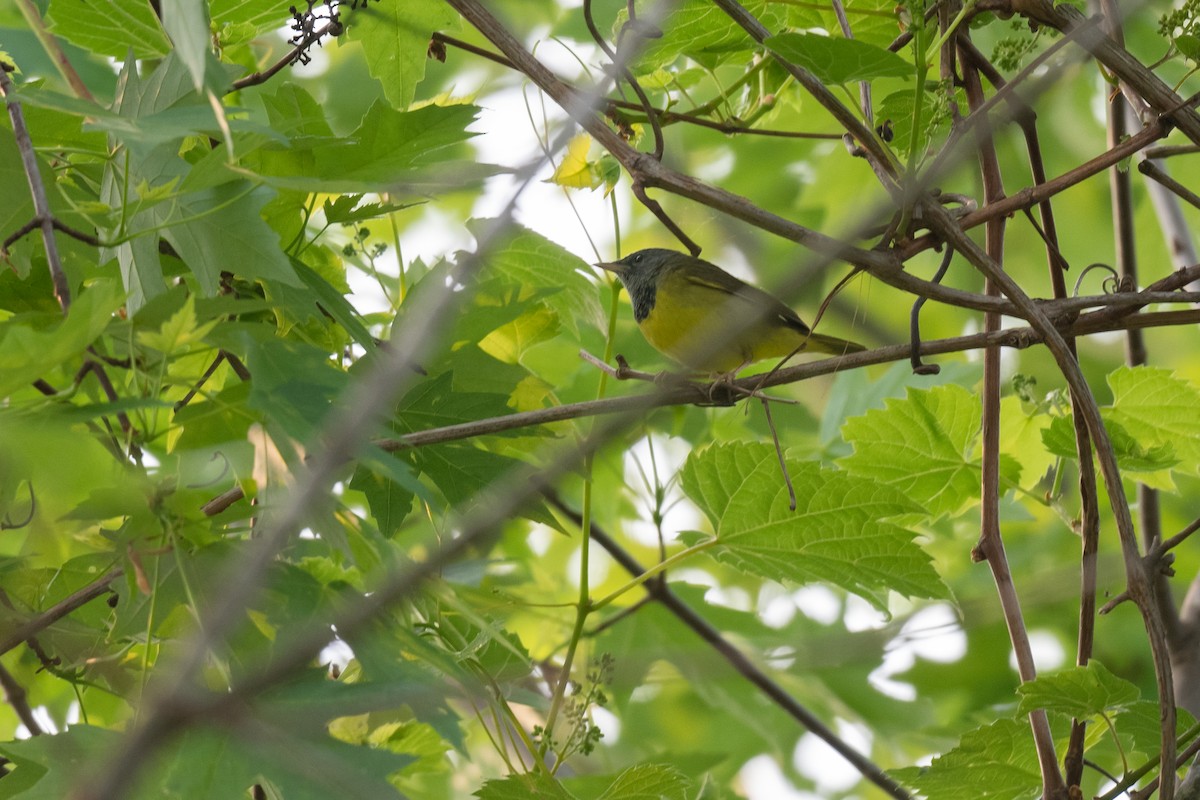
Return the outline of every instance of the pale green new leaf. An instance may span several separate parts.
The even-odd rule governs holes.
[[[918,511],[918,507],[893,488],[821,466],[815,462],[789,461],[788,466],[797,496],[797,511],[789,511],[787,494],[774,451],[766,444],[737,443],[711,446],[691,455],[680,474],[684,491],[712,521],[717,542],[708,550],[715,558],[753,575],[795,583],[824,581],[860,595],[885,611],[889,590],[911,597],[944,597],[948,594],[925,552],[912,541],[916,534],[886,519]],[[690,535],[689,542],[699,541],[699,535]]]
[[[122,303],[125,294],[113,281],[98,281],[76,297],[65,320],[46,330],[35,330],[28,319],[16,318],[0,324],[0,397],[4,397],[42,377],[62,364],[75,358],[103,332],[112,318],[112,314]]]
[[[512,226],[515,233],[489,257],[483,277],[501,274],[524,287],[554,290],[541,301],[558,315],[559,322],[578,336],[582,323],[603,331],[607,320],[594,286],[585,276],[586,263],[560,246],[541,235],[524,228]],[[486,221],[477,221],[470,226],[478,237],[486,225]]]
[[[137,58],[163,58],[171,52],[171,44],[158,20],[150,3],[140,0],[52,0],[48,13],[51,31],[82,47],[110,57],[124,59],[131,48]]]
[[[814,34],[786,33],[765,39],[764,45],[784,58],[810,71],[824,83],[839,84],[885,77],[905,77],[913,74],[914,67],[892,52],[860,40]]]
[[[1024,715],[1038,708],[1079,718],[1120,711],[1130,707],[1140,699],[1140,692],[1134,684],[1114,675],[1097,660],[1092,660],[1085,667],[1075,666],[1052,675],[1041,677],[1023,684],[1016,689],[1021,696],[1017,714]]]
[[[424,77],[431,33],[454,26],[458,15],[448,4],[423,0],[393,0],[388,3],[367,5],[348,17],[346,39],[361,42],[370,74],[381,82],[385,94],[394,108],[407,109],[413,100],[416,86]]]
[[[840,461],[851,474],[889,485],[925,509],[934,517],[959,511],[979,494],[978,462],[971,455],[980,424],[979,400],[960,386],[944,385],[927,391],[910,389],[905,399],[889,399],[884,410],[873,410],[847,421],[842,434],[856,452]]]
[[[1040,795],[1042,783],[1035,749],[1027,720],[1001,719],[963,735],[957,747],[938,757],[927,767],[914,767],[891,771],[893,777],[927,797],[939,800],[1023,800]]]
[[[155,331],[144,331],[137,334],[138,341],[143,345],[157,350],[165,354],[169,354],[200,341],[218,324],[219,320],[212,320],[198,324],[195,311],[195,296],[189,294],[184,305]]]
[[[1200,472],[1200,393],[1195,386],[1166,369],[1149,367],[1121,367],[1107,377],[1114,397],[1110,419],[1119,424],[1143,447],[1152,448],[1157,445],[1170,445],[1179,461],[1178,470],[1193,474]]]
[[[1173,444],[1169,441],[1154,445],[1143,444],[1131,435],[1122,425],[1109,418],[1105,423],[1120,467],[1125,472],[1152,472],[1168,469],[1179,463]],[[1042,441],[1048,451],[1057,456],[1073,459],[1077,458],[1073,416],[1056,417],[1042,432]]]

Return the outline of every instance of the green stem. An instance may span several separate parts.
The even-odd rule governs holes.
[[[587,618],[593,609],[590,600],[589,570],[590,536],[593,489],[593,458],[589,455],[584,461],[584,477],[582,508],[579,591],[575,620],[562,667],[561,676],[554,690],[544,729],[544,734],[538,753],[543,759],[551,744],[554,727],[563,704],[575,656],[584,631]],[[614,279],[605,348],[605,362],[611,359],[614,346],[616,324],[619,307],[619,285]],[[620,229],[615,196],[612,196],[612,211],[619,253]],[[607,386],[607,373],[601,372],[597,392],[597,398],[604,398]]]
[[[951,37],[966,18],[973,11],[975,4],[974,0],[970,0],[964,4],[956,16],[947,27],[945,31],[924,53],[924,62],[927,64],[932,60],[933,54],[937,52],[942,46]]]
[[[922,122],[924,101],[925,83],[928,72],[928,61],[924,45],[926,38],[926,29],[922,18],[922,22],[915,22],[913,50],[917,57],[913,115],[907,162],[907,171],[909,176],[915,176],[916,166],[920,149],[919,142],[923,142],[922,131]],[[914,13],[914,20],[919,16]]]
[[[388,212],[388,220],[392,229],[394,251],[397,259],[399,272],[398,285],[398,297],[396,301],[393,305],[393,310],[397,310],[407,295],[407,291],[406,270],[400,242],[399,229],[395,219],[395,212]]]
[[[701,105],[693,107],[688,113],[694,116],[701,116],[709,114],[722,104],[726,103],[731,93],[739,89],[755,78],[763,69],[768,59],[760,59],[735,80],[722,90],[716,97]]]
[[[592,603],[591,610],[598,610],[611,603],[625,593],[641,585],[650,579],[672,567],[690,556],[708,549],[717,544],[717,539],[711,539],[687,548],[654,565],[605,597]]]

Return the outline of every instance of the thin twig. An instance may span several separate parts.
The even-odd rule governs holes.
[[[795,491],[786,462],[778,434],[771,415],[769,400],[765,397],[761,399],[766,420],[772,436],[774,446],[782,476],[789,496],[789,510],[796,511],[797,505],[797,499]]]
[[[36,719],[30,706],[25,688],[21,686],[7,669],[0,665],[0,689],[4,694],[4,698],[12,708],[20,721],[24,724],[31,736],[38,736],[45,733]]]
[[[33,202],[37,224],[41,229],[45,253],[56,297],[64,314],[68,311],[71,303],[71,294],[69,284],[63,268],[54,233],[53,215],[37,163],[36,155],[20,103],[13,95],[14,86],[9,76],[10,65],[0,62],[0,94],[5,100],[14,135]]]
[[[268,69],[250,74],[234,81],[230,85],[229,93],[257,85],[265,83],[281,71],[298,60],[308,48],[325,36],[330,34],[334,34],[341,29],[341,23],[331,20],[320,28],[310,32],[291,48],[287,54],[278,60]]]
[[[118,567],[112,569],[91,583],[76,591],[53,606],[0,637],[0,656],[8,652],[21,643],[28,640],[47,628],[55,622],[96,598],[108,592],[110,584],[124,573],[123,569]]]

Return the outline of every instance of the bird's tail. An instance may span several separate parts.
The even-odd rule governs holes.
[[[809,352],[815,352],[838,355],[864,351],[867,347],[854,342],[818,333],[810,333],[807,338],[805,350]]]

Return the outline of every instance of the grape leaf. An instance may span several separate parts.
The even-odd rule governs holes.
[[[686,800],[691,783],[679,770],[672,766],[661,764],[642,764],[624,770],[596,800]]]
[[[915,534],[886,519],[915,511],[919,508],[896,489],[809,462],[789,461],[788,466],[797,495],[797,511],[791,512],[774,451],[765,444],[736,443],[711,446],[690,456],[681,473],[683,490],[709,518],[716,533],[715,544],[709,551],[716,559],[755,575],[795,583],[826,581],[860,595],[885,612],[889,589],[910,597],[946,597],[947,591],[931,565],[931,559],[913,541]],[[688,534],[686,540],[693,544],[704,538],[699,534]]]
[[[1110,374],[1107,379],[1114,395],[1113,406],[1108,418],[1123,427],[1135,441],[1152,452],[1156,446],[1170,445],[1179,461],[1177,470],[1192,474],[1200,472],[1200,394],[1195,386],[1166,369],[1147,367],[1122,367]]]
[[[1017,714],[1024,715],[1036,709],[1043,709],[1081,718],[1127,709],[1140,699],[1140,692],[1135,685],[1114,675],[1097,660],[1092,660],[1084,667],[1077,666],[1024,683],[1016,689],[1021,698]]]
[[[883,410],[876,409],[847,421],[843,428],[843,436],[854,448],[854,453],[839,462],[853,475],[887,484],[927,510],[934,517],[958,511],[979,495],[978,460],[969,457],[979,430],[980,410],[978,399],[959,386],[945,385],[929,390],[909,390],[905,399],[888,399]]]
[[[1042,785],[1036,752],[1030,735],[1028,721],[1012,719],[1001,719],[995,722],[964,734],[955,748],[933,760],[929,767],[913,767],[891,771],[893,777],[927,797],[939,800],[1023,800],[1040,795]]]
[[[576,800],[575,795],[571,794],[553,778],[543,773],[529,773],[525,774],[516,774],[500,780],[489,780],[472,795],[480,800]]]
[[[1171,442],[1164,442],[1158,445],[1146,446],[1130,435],[1123,425],[1110,419],[1105,422],[1120,467],[1123,471],[1136,472],[1152,472],[1171,468],[1179,463]],[[1048,451],[1057,456],[1073,459],[1077,457],[1073,416],[1055,417],[1042,432],[1042,441]]]

